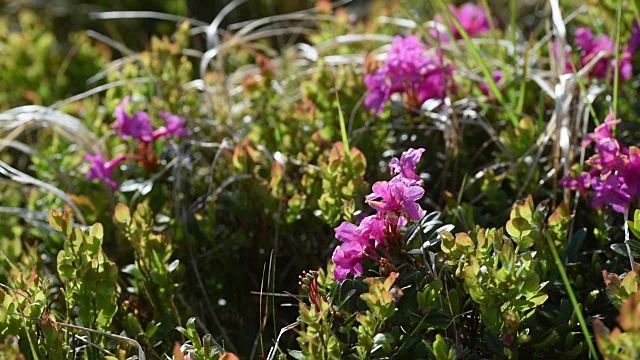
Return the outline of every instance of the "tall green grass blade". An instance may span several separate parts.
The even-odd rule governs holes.
[[[510,5],[510,31],[511,39],[513,46],[514,50],[515,49],[517,44],[516,23],[516,0],[510,0],[509,7]]]
[[[500,104],[505,110],[509,119],[514,127],[518,127],[518,118],[511,107],[507,102],[503,96],[494,79],[492,78],[491,73],[484,60],[468,34],[459,21],[448,6],[444,0],[440,0],[443,8],[447,11],[448,15],[465,41],[468,48],[472,55],[478,63],[482,71],[488,86],[488,87]]]
[[[532,41],[529,41],[525,56],[525,57],[522,82],[520,87],[518,103],[517,102],[516,112],[521,114],[524,106],[524,101],[526,93],[526,85],[529,72],[529,66],[530,54],[532,46]]]
[[[339,97],[339,92],[336,86],[335,92],[338,109],[339,122],[340,124],[341,135],[344,146],[345,154],[349,162],[351,158],[350,153],[350,148],[348,136],[346,128],[346,125]]]
[[[541,90],[540,93],[538,107],[539,105],[539,110],[537,125],[537,133],[540,134],[542,133],[544,126],[544,119],[545,109],[544,102],[545,92]]]
[[[570,62],[571,67],[577,83],[580,88],[581,92],[587,96],[587,90],[582,80],[578,74],[578,72],[574,64]],[[598,118],[591,102],[587,97],[587,101],[586,101],[590,111],[590,113],[595,122],[596,126],[600,125],[600,122]]]
[[[589,349],[592,359],[598,359],[598,354],[591,339],[584,317],[578,303],[563,265],[562,261],[559,256],[556,248],[551,238],[547,237],[548,245],[551,251],[556,265],[560,274],[577,317],[581,328]]]
[[[620,58],[620,42],[621,22],[622,4],[622,0],[617,0],[616,9],[616,25],[615,48],[615,59],[614,74],[613,97],[613,111],[616,116],[617,114],[617,104],[618,94],[619,80]]]

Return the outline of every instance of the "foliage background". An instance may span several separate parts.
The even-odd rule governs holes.
[[[340,35],[372,33],[389,37],[412,30],[380,22],[378,15],[426,21],[443,10],[435,1],[360,2],[348,4],[348,12],[319,9],[325,20],[286,20],[266,29],[264,37],[233,43],[240,22],[314,7],[312,2],[247,1],[221,22],[221,42],[230,48],[212,62],[205,77],[200,79],[200,59],[208,48],[205,36],[189,36],[190,29],[210,24],[225,2],[176,1],[4,2],[0,22],[0,110],[7,111],[0,120],[1,199],[0,246],[2,250],[0,282],[12,289],[24,289],[29,296],[3,294],[3,306],[40,320],[47,313],[53,319],[137,339],[151,359],[174,352],[174,345],[213,334],[209,341],[246,358],[268,353],[281,329],[298,319],[298,276],[305,270],[324,268],[337,242],[332,229],[343,220],[354,220],[372,183],[388,177],[385,163],[409,147],[428,147],[429,159],[420,167],[426,178],[424,207],[438,212],[459,231],[502,226],[510,219],[511,204],[531,193],[537,202],[548,198],[552,208],[567,199],[576,218],[567,242],[561,248],[572,283],[590,321],[600,316],[611,329],[618,311],[603,285],[602,270],[623,274],[627,260],[610,246],[623,242],[622,219],[606,211],[575,212],[587,205],[557,187],[559,164],[552,159],[561,138],[548,133],[555,103],[527,74],[552,68],[549,51],[542,46],[532,69],[522,66],[528,39],[539,39],[549,31],[549,7],[542,1],[522,1],[511,11],[509,1],[487,2],[502,25],[491,37],[524,44],[516,56],[503,46],[482,47],[488,66],[508,74],[500,87],[510,108],[515,109],[518,122],[512,123],[494,96],[482,97],[478,87],[483,80],[478,64],[464,45],[448,50],[458,69],[460,94],[445,112],[431,111],[422,117],[395,107],[377,118],[362,108],[364,64],[352,60],[380,50],[380,41],[339,42]],[[83,154],[99,152],[112,156],[135,149],[110,131],[113,111],[120,98],[130,94],[149,111],[170,110],[187,118],[192,138],[156,144],[159,166],[151,172],[132,162],[119,170],[123,191],[115,194],[102,184],[86,181]],[[537,344],[549,339],[549,353],[578,357],[587,352],[560,277],[551,270],[549,300],[542,309]],[[60,328],[42,321],[16,320],[2,329],[5,354],[63,354],[81,344]],[[637,79],[620,85],[617,105],[625,121],[618,132],[627,144],[636,144],[638,126]],[[588,2],[570,26],[590,25],[597,32],[614,34],[616,1]],[[147,10],[193,18],[192,27],[155,19],[99,18],[98,12]],[[48,225],[49,209],[74,211],[76,224],[88,231],[82,235],[64,231]],[[337,96],[347,122],[350,145],[360,150],[349,161],[341,151]],[[134,347],[95,334],[88,337],[122,358],[135,353]],[[612,103],[608,83],[601,83],[592,110],[602,121]],[[583,131],[576,126],[570,135],[571,157],[577,160]],[[625,40],[629,37],[633,16],[626,1],[621,31]],[[282,350],[299,347],[293,330],[279,339]],[[9,335],[14,329],[24,339],[39,332],[47,340],[15,342]],[[77,266],[73,276],[66,277],[59,253]],[[86,303],[102,295],[110,300],[85,314]],[[570,119],[579,119],[585,106],[576,96]],[[564,0],[563,14],[570,14],[583,4]],[[483,338],[478,353],[492,353],[491,339]],[[101,222],[104,236],[89,233],[88,225]],[[92,289],[94,265],[104,282]],[[314,46],[319,57],[295,44],[303,41]],[[461,301],[461,308],[479,311],[468,297]],[[105,318],[112,305],[118,305],[113,317]],[[468,325],[457,318],[456,327],[467,329]],[[99,356],[91,346],[84,356]],[[546,81],[553,86],[558,80],[547,76]],[[78,101],[63,101],[80,93]],[[72,249],[85,249],[86,258]]]

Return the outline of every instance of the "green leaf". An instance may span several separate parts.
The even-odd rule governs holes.
[[[448,354],[449,350],[445,339],[439,334],[437,334],[435,340],[433,344],[433,351],[435,356],[437,360],[447,360],[449,359]]]
[[[628,242],[633,258],[640,258],[640,241],[630,239]],[[615,252],[625,257],[629,256],[625,243],[617,243],[611,245],[610,248]]]
[[[64,228],[66,231],[67,226],[66,221],[64,218],[63,213],[54,209],[51,209],[49,213],[48,220],[51,227],[55,230],[61,232],[62,232]]]
[[[294,359],[299,360],[307,360],[306,356],[300,351],[298,350],[288,350],[289,355],[293,357]]]
[[[130,210],[125,204],[119,203],[116,206],[115,210],[114,215],[115,218],[118,223],[124,224],[128,223],[131,219],[131,215]]]
[[[521,217],[515,217],[507,222],[506,227],[507,233],[513,237],[517,242],[520,242],[522,238],[532,233],[532,229],[531,224],[525,219]]]

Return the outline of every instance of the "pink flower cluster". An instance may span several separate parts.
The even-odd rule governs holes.
[[[167,126],[154,130],[147,112],[143,111],[138,111],[131,116],[126,112],[126,107],[130,101],[130,97],[126,96],[116,108],[115,113],[116,120],[112,126],[123,139],[133,138],[147,143],[162,137],[173,136],[182,137],[188,134],[186,129],[184,120],[178,116],[169,114],[161,110],[159,114],[165,121]]]
[[[590,187],[594,193],[590,203],[593,208],[600,209],[610,206],[615,212],[623,213],[636,196],[640,195],[640,149],[633,147],[628,148],[612,135],[612,127],[620,123],[620,119],[614,119],[614,114],[610,113],[605,122],[596,128],[594,132],[588,135],[583,142],[584,148],[594,142],[596,154],[586,161],[593,168],[588,172],[584,172],[575,177],[566,177],[561,180],[560,184],[564,187],[579,191],[583,196],[587,196],[587,191]]]
[[[99,179],[104,181],[116,190],[119,188],[117,183],[111,178],[111,174],[114,169],[128,158],[138,159],[146,167],[150,167],[150,162],[154,160],[152,142],[160,138],[172,136],[181,137],[188,135],[185,122],[181,117],[161,111],[158,113],[166,121],[166,126],[154,130],[148,113],[144,111],[138,111],[131,115],[127,113],[126,107],[130,101],[130,97],[126,96],[116,108],[114,114],[116,121],[112,124],[112,128],[124,139],[132,138],[139,141],[138,154],[134,154],[120,155],[110,161],[105,161],[102,154],[92,155],[86,154],[84,159],[91,163],[91,169],[86,173],[89,180]]]
[[[603,34],[595,36],[591,30],[587,28],[578,28],[575,33],[574,46],[580,50],[580,62],[579,66],[575,66],[578,70],[590,63],[601,51],[605,54],[595,65],[589,74],[591,77],[603,79],[609,78],[613,82],[616,63],[615,54],[615,43],[607,35]],[[637,50],[640,43],[640,29],[635,22],[633,30],[629,43],[622,48],[619,58],[620,62],[619,73],[619,78],[624,81],[629,80],[632,75],[632,56]],[[565,72],[569,73],[573,72],[572,63],[568,58]],[[571,52],[567,51],[567,58],[571,56]]]
[[[365,106],[367,110],[375,110],[379,116],[393,93],[402,93],[406,95],[408,104],[420,107],[427,99],[445,98],[447,87],[451,87],[453,65],[444,63],[441,52],[432,56],[424,54],[427,49],[416,36],[409,36],[405,38],[396,36],[388,53],[388,57],[384,65],[373,74],[365,75],[364,82],[368,90],[365,100]]]
[[[117,183],[111,178],[111,174],[114,168],[115,168],[127,158],[123,155],[120,155],[110,161],[105,161],[103,156],[100,154],[94,155],[86,154],[84,158],[91,163],[91,167],[87,174],[87,178],[90,180],[99,179],[104,181],[108,184],[114,189],[118,189]]]
[[[466,3],[459,7],[459,8],[453,5],[449,5],[450,10],[460,23],[461,27],[466,31],[469,36],[481,35],[491,30],[490,21],[485,10],[482,6],[472,3]],[[449,36],[446,32],[433,29],[430,34],[441,42],[449,42],[450,40]],[[448,25],[451,32],[455,39],[462,39],[461,33],[451,20]],[[438,24],[443,25],[444,23],[440,16],[436,16],[434,20]],[[498,26],[497,20],[493,18],[494,27]]]
[[[425,149],[410,149],[403,153],[400,159],[394,158],[389,165],[390,169],[396,176],[389,181],[380,181],[373,185],[373,193],[366,197],[366,201],[378,214],[365,217],[358,226],[349,222],[344,222],[335,229],[336,237],[343,243],[336,248],[333,255],[334,269],[334,278],[338,281],[344,280],[350,273],[356,276],[363,274],[362,262],[367,256],[375,260],[381,259],[377,251],[387,252],[389,247],[389,239],[399,234],[399,228],[406,225],[410,221],[420,220],[424,215],[424,211],[417,202],[424,194],[424,190],[421,185],[422,181],[414,171]]]

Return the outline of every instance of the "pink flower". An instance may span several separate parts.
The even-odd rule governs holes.
[[[451,82],[452,65],[445,65],[440,55],[434,56],[425,55],[426,48],[415,35],[404,38],[396,36],[389,51],[387,60],[384,65],[373,74],[365,75],[364,82],[368,90],[365,100],[365,109],[370,110],[375,110],[379,116],[393,93],[405,93],[410,99],[411,104],[419,106],[429,99],[442,98],[446,95],[447,84]]]
[[[133,116],[129,116],[125,109],[130,100],[130,96],[126,96],[116,108],[115,113],[116,121],[111,125],[123,139],[127,139],[129,137],[145,142],[149,142],[153,140],[153,129],[148,113],[141,111],[136,112]]]
[[[576,190],[580,192],[585,197],[587,193],[587,189],[591,186],[591,173],[583,172],[575,178],[568,176],[565,177],[560,180],[560,185],[564,187],[575,191]]]
[[[369,246],[369,233],[368,229],[364,229],[360,228],[354,224],[345,221],[336,228],[334,229],[336,236],[336,238],[340,240],[344,243],[357,243],[361,245],[361,247],[365,247]]]
[[[449,8],[453,14],[460,23],[461,27],[466,31],[469,36],[480,35],[487,32],[491,29],[490,23],[485,10],[482,6],[472,3],[465,3],[459,8],[453,5],[449,5]],[[431,35],[443,42],[448,42],[449,38],[447,34],[441,31],[439,32],[435,29],[431,31]],[[452,21],[449,22],[449,27],[455,39],[462,39],[461,33]],[[439,24],[443,24],[442,18],[436,15],[435,22]],[[494,26],[498,26],[497,20],[493,18]]]
[[[341,245],[336,248],[333,254],[332,259],[335,265],[334,268],[334,277],[336,281],[342,281],[346,278],[348,274],[352,274],[355,276],[361,275],[364,271],[361,262],[365,259],[364,250],[360,244],[353,242],[349,242]]]
[[[560,184],[564,187],[579,191],[583,196],[587,196],[587,188],[592,188],[593,196],[591,200],[591,206],[599,210],[610,206],[614,211],[622,213],[640,192],[640,149],[635,147],[627,148],[612,134],[612,127],[620,122],[610,113],[605,122],[596,128],[594,133],[587,135],[583,142],[583,147],[595,142],[595,154],[586,163],[594,168],[588,173],[582,173],[577,178],[566,177],[561,180]]]
[[[407,218],[413,220],[420,220],[424,215],[424,210],[415,202],[424,196],[424,189],[420,186],[410,185],[403,181],[400,174],[398,176],[389,181],[381,181],[374,183],[372,190],[374,192],[366,197],[366,201],[370,206],[384,215],[391,213],[397,216],[402,216],[407,215]]]
[[[602,209],[608,206],[611,206],[613,210],[619,213],[623,213],[625,209],[631,202],[632,198],[628,190],[629,190],[623,179],[614,174],[611,174],[602,181],[601,181],[596,178],[592,179],[592,188],[595,194],[592,199],[591,204],[592,207],[598,209]]]
[[[623,179],[628,188],[628,192],[630,196],[635,198],[636,196],[640,195],[640,150],[636,147],[630,147],[629,152],[627,163],[625,165],[620,171],[620,175]]]
[[[467,32],[469,36],[479,35],[490,31],[490,24],[485,11],[482,6],[472,3],[465,3],[459,9],[452,5],[448,6],[459,21],[463,29]],[[452,31],[456,39],[462,39],[461,35],[455,26],[452,26]]]
[[[385,231],[387,227],[387,220],[379,214],[368,216],[362,219],[359,226],[345,221],[336,228],[334,229],[336,236],[336,238],[345,243],[351,242],[360,244],[365,250],[370,249],[372,245],[371,240],[374,240],[374,247],[379,248],[384,243]],[[403,219],[404,223],[402,224],[406,224],[406,220]]]
[[[384,245],[385,231],[387,227],[387,222],[385,218],[379,214],[375,214],[367,217],[362,220],[359,227],[362,232],[366,232],[368,236],[368,239],[373,239],[375,248],[379,248]]]
[[[408,179],[418,181],[422,179],[415,173],[416,165],[420,160],[422,155],[425,150],[424,148],[416,149],[411,148],[402,153],[401,159],[394,158],[389,162],[389,167],[392,172],[396,174],[400,174]]]
[[[170,135],[178,137],[183,137],[188,135],[185,122],[182,118],[177,115],[170,114],[164,111],[159,111],[159,115],[164,118],[167,127],[163,127],[153,132],[153,138],[156,139],[160,137],[168,136]]]
[[[589,28],[578,28],[575,33],[575,46],[581,49],[580,56],[580,65],[583,67],[590,63],[599,53],[603,52],[606,54],[601,57],[592,69],[589,76],[604,79],[608,77],[613,81],[616,64],[615,53],[615,44],[607,35],[603,34],[596,37]],[[631,59],[637,48],[640,41],[640,31],[635,27],[628,45],[621,49],[619,71],[619,76],[621,80],[629,80],[632,75],[632,68]],[[572,72],[570,59],[567,59],[567,73]],[[567,53],[567,57],[570,57],[570,53]]]
[[[612,130],[614,126],[620,123],[620,119],[615,119],[615,115],[611,109],[610,112],[606,118],[605,117],[605,122],[601,124],[595,129],[593,133],[588,134],[582,142],[582,146],[586,147],[593,142],[598,142],[605,139],[609,139],[614,138],[612,134]]]
[[[120,187],[111,179],[111,174],[114,168],[126,159],[124,155],[120,155],[110,161],[106,162],[101,154],[93,155],[86,154],[85,159],[91,163],[91,167],[87,174],[87,178],[90,180],[99,179],[104,181],[116,190]]]
[[[612,171],[622,168],[626,159],[621,152],[621,148],[619,142],[614,138],[606,138],[596,142],[596,155],[589,159],[587,163],[597,169],[601,171],[602,174],[607,174]]]
[[[425,149],[410,149],[405,151],[400,159],[394,158],[390,164],[390,169],[398,175],[388,182],[384,181],[378,182],[373,185],[373,194],[368,195],[366,201],[379,213],[362,218],[359,226],[349,222],[344,222],[334,229],[336,238],[344,243],[336,248],[332,257],[334,264],[334,278],[338,281],[342,281],[350,274],[357,276],[362,274],[364,270],[361,263],[367,256],[378,261],[381,257],[378,252],[388,253],[390,245],[384,240],[397,240],[399,229],[408,224],[408,219],[419,220],[424,216],[424,211],[416,202],[424,195],[424,190],[420,185],[419,177],[415,173],[415,168]]]

